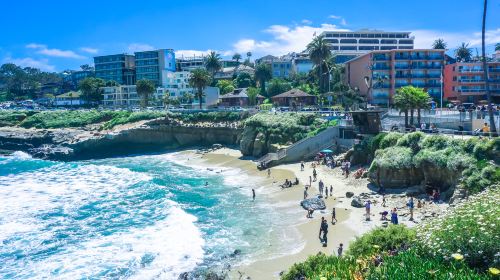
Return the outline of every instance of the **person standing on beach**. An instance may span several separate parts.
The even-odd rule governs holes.
[[[255,195],[255,191],[256,190],[252,189],[252,193],[253,201],[255,201],[256,193]]]
[[[328,187],[326,187],[325,190],[325,198],[328,198]]]
[[[300,167],[301,167],[301,171],[304,171],[304,167],[305,167],[304,163],[302,160]]]
[[[317,173],[315,167],[313,170],[313,181],[315,182],[317,179]]]
[[[413,221],[413,217],[414,203],[413,197],[410,197],[410,199],[408,203],[407,204],[408,207],[410,211],[410,219],[408,220]]]
[[[343,245],[344,244],[340,243],[337,251],[338,253],[338,257],[341,257],[343,252]]]
[[[328,225],[324,217],[322,217],[319,234],[319,240],[320,238],[322,245],[323,243],[323,247],[327,247],[327,241]],[[320,235],[323,234],[323,236]]]
[[[385,194],[383,194],[382,197],[382,206],[385,207],[386,207],[386,201]]]
[[[271,175],[271,169],[268,169],[267,173],[268,177],[268,179]]]
[[[304,189],[304,200],[307,199],[308,196],[307,187]]]
[[[350,169],[350,161],[346,161],[345,174],[346,178],[348,178]]]
[[[319,184],[319,191],[320,195],[323,195],[324,182],[323,184],[322,180],[320,180],[318,186]]]
[[[333,196],[333,187],[334,186],[330,185],[330,196]]]
[[[370,219],[370,215],[371,201],[369,200],[365,203],[366,215],[366,220],[369,221]]]
[[[397,225],[398,223],[398,218],[397,209],[395,208],[394,207],[392,211],[391,209],[391,223]]]
[[[336,216],[336,211],[335,207],[333,207],[332,212],[332,217],[331,221],[332,219],[332,223],[334,226],[337,221]]]

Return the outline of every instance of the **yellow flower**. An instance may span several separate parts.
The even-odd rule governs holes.
[[[320,277],[320,280],[327,280],[327,277]]]
[[[381,247],[378,245],[373,245],[373,248],[378,249]]]
[[[455,260],[459,261],[464,259],[464,256],[460,254],[456,253],[451,255]]]
[[[496,268],[492,267],[488,269],[490,270],[489,271],[492,275],[496,276],[500,275],[500,270]]]

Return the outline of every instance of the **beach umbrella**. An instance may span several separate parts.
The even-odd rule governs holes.
[[[327,154],[330,153],[333,153],[333,151],[329,149],[325,149],[320,152]]]

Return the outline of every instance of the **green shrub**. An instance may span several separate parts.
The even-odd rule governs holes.
[[[382,150],[377,150],[375,154],[375,158],[372,163],[372,167],[376,167],[392,169],[402,169],[411,168],[414,166],[413,161],[413,154],[411,149],[406,147],[390,147]]]
[[[424,138],[421,145],[423,149],[444,149],[448,147],[450,143],[450,139],[448,136],[440,135],[431,135]]]
[[[448,260],[452,258],[452,254],[459,254],[463,256],[466,263],[470,266],[483,271],[491,267],[500,267],[500,243],[498,242],[500,234],[500,193],[498,187],[492,187],[477,195],[472,197],[465,203],[463,203],[439,217],[421,224],[417,228],[417,239],[423,244],[424,248],[430,255],[444,260]]]
[[[149,111],[129,112],[123,111],[115,114],[112,119],[103,124],[102,129],[110,129],[117,125],[128,124],[126,123],[131,123],[143,120],[147,120],[164,117],[166,113],[154,111]]]
[[[396,145],[399,146],[408,147],[412,149],[415,153],[419,151],[420,149],[420,142],[424,137],[425,139],[425,134],[421,132],[415,132],[406,134],[405,135],[398,139]]]
[[[20,125],[25,128],[56,128],[79,127],[90,124],[102,122],[110,120],[117,112],[92,110],[90,111],[46,111],[38,113],[28,117],[21,122]]]
[[[438,150],[430,149],[424,149],[419,152],[414,158],[415,166],[420,167],[424,163],[429,163],[437,167],[451,169],[449,170],[459,171],[463,170],[475,163],[475,159],[470,156],[463,153],[455,147],[447,147],[447,148]]]
[[[402,133],[392,132],[386,135],[381,139],[379,147],[380,149],[384,149],[390,147],[395,146],[397,142],[403,135]]]
[[[444,263],[439,259],[431,257],[423,257],[413,250],[407,250],[409,251],[402,252],[394,256],[385,256],[381,265],[377,267],[378,266],[371,265],[364,279],[369,280],[392,279],[409,279],[416,280],[439,279],[470,280],[490,279],[486,274],[479,274],[475,271],[467,267],[463,262],[455,261]]]
[[[0,127],[7,126],[15,126],[17,125],[25,119],[29,114],[29,112],[25,111],[0,111]]]
[[[392,250],[400,248],[403,245],[409,246],[414,242],[416,235],[414,230],[402,225],[390,225],[386,228],[380,227],[362,235],[350,244],[347,254],[356,258],[363,256],[369,256],[376,252]]]
[[[371,153],[374,154],[376,150],[380,149],[381,147],[381,142],[385,137],[388,133],[383,132],[378,134],[374,137],[370,138],[369,147]]]
[[[324,254],[320,253],[314,256],[311,256],[304,262],[293,265],[288,272],[281,277],[282,280],[295,280],[302,279],[319,280],[323,277],[330,279],[354,280],[356,276],[361,274],[359,272],[355,272],[356,266],[355,260],[351,258],[340,258],[333,256],[327,256]]]

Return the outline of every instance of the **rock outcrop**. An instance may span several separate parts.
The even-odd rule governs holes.
[[[356,196],[354,196],[351,202],[351,206],[354,207],[359,208],[363,208],[364,206],[364,205],[360,197]]]
[[[300,205],[306,210],[312,209],[313,210],[322,210],[326,209],[326,206],[324,202],[321,198],[316,197],[307,199],[301,201]]]
[[[245,156],[249,156],[253,155],[254,143],[255,139],[257,135],[257,130],[253,127],[245,127],[241,135],[240,148],[241,153]]]
[[[254,140],[253,147],[252,155],[255,157],[259,157],[267,153],[268,149],[266,146],[266,142],[265,135],[262,133],[258,133]]]

